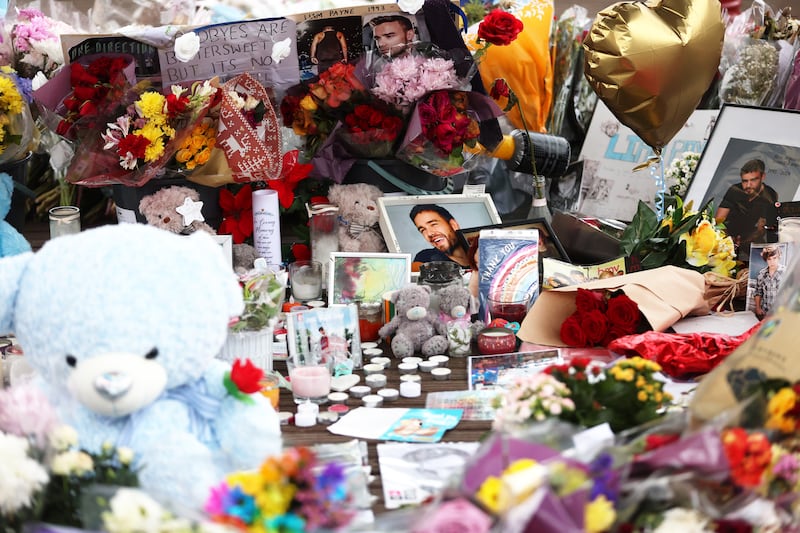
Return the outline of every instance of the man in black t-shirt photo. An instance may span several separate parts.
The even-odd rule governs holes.
[[[748,261],[749,257],[750,243],[766,242],[766,227],[775,223],[777,215],[776,203],[778,199],[778,194],[773,188],[764,183],[765,175],[765,162],[760,159],[751,159],[742,166],[740,172],[741,183],[731,185],[727,191],[715,214],[716,222],[725,224],[726,232],[733,239],[736,249],[738,258]]]

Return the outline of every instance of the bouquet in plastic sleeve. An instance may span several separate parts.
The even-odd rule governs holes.
[[[512,532],[531,531],[554,532],[597,532],[609,530],[616,517],[614,503],[618,490],[619,479],[610,456],[601,455],[588,464],[564,457],[557,449],[521,438],[495,433],[484,444],[465,471],[461,485],[462,492],[492,514],[496,521],[494,531]]]
[[[592,20],[588,15],[586,8],[575,5],[565,10],[558,18],[555,29],[554,52],[553,92],[554,96],[549,118],[548,131],[557,134],[562,134],[565,124],[566,117],[572,104],[568,101],[574,94],[575,90],[574,86],[579,82],[578,75],[582,76],[583,72],[581,44],[585,33],[591,25]]]
[[[55,72],[65,63],[60,38],[61,34],[67,34],[78,33],[72,27],[64,22],[47,16],[37,9],[33,8],[18,9],[15,16],[8,17],[6,23],[12,23],[10,33],[14,67],[24,78],[34,78],[39,72],[47,79],[52,77]]]
[[[392,155],[396,143],[404,127],[404,122],[401,116],[394,109],[380,101],[375,100],[356,104],[350,113],[346,114],[341,124],[335,131],[334,135],[346,145],[350,153],[357,157],[370,158],[384,158]]]
[[[281,102],[280,109],[284,126],[291,128],[303,141],[301,160],[309,161],[315,156],[341,120],[353,111],[356,104],[367,100],[366,88],[355,73],[355,66],[351,64],[337,63],[309,82],[297,85],[289,89]]]
[[[46,125],[53,131],[69,140],[76,140],[79,130],[96,130],[105,125],[106,118],[116,111],[122,97],[136,85],[135,70],[136,65],[133,56],[118,54],[85,56],[61,70],[50,80],[34,92],[33,96]]]
[[[721,102],[773,107],[780,107],[784,105],[785,96],[791,101],[791,95],[784,95],[795,61],[797,32],[800,28],[797,20],[791,17],[789,9],[784,9],[774,15],[772,9],[759,1],[735,17],[727,27],[720,69],[722,76],[719,93]]]
[[[23,158],[27,152],[33,136],[33,123],[24,86],[24,81],[9,67],[1,67],[0,72],[0,164],[14,161]]]
[[[444,177],[453,175],[464,171],[464,165],[471,155],[464,147],[474,147],[482,138],[482,123],[494,120],[504,113],[490,97],[474,92],[451,90],[439,90],[427,94],[418,101],[410,117],[405,134],[396,153],[397,158],[432,174]],[[492,146],[492,141],[480,142],[483,146]]]
[[[216,96],[217,89],[210,81],[194,83],[190,89],[176,85],[171,86],[166,94],[151,89],[147,83],[138,84],[135,89],[126,93],[116,111],[110,116],[103,116],[105,123],[100,131],[95,130],[81,131],[78,137],[76,153],[67,171],[66,178],[68,182],[93,187],[114,184],[120,184],[137,187],[164,174],[166,166],[185,139],[203,117]]]
[[[322,463],[311,449],[302,447],[286,449],[280,456],[268,457],[258,470],[232,473],[212,491],[204,507],[212,521],[224,524],[231,524],[242,530],[255,533],[261,531],[312,532],[325,528],[334,529],[346,526],[353,518],[354,512],[344,469],[337,461]]]
[[[414,104],[424,97],[429,92],[446,89],[463,89],[469,87],[469,81],[475,69],[471,57],[457,61],[448,54],[431,43],[418,43],[407,46],[404,53],[394,57],[369,53],[366,60],[368,72],[367,76],[371,94],[407,115],[413,108]]]

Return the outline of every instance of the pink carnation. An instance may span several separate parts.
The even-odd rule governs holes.
[[[455,72],[453,61],[437,57],[429,58],[413,54],[390,60],[375,77],[375,85],[371,90],[374,95],[386,102],[401,108],[410,106],[427,93],[435,90],[457,88],[461,83]]]

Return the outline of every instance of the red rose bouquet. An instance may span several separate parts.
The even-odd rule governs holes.
[[[477,93],[453,90],[440,90],[429,93],[418,102],[412,114],[403,140],[396,154],[397,158],[433,174],[445,177],[462,172],[466,161],[471,155],[465,151],[465,146],[473,147],[477,144],[481,131],[481,121],[493,119],[502,114],[498,106],[489,98]]]
[[[623,336],[638,332],[643,320],[637,304],[621,291],[596,291],[578,288],[576,295],[576,311],[564,320],[560,329],[560,339],[570,347],[590,347],[598,345],[607,346],[611,341]]]
[[[336,131],[336,136],[342,140],[348,147],[351,153],[360,157],[371,158],[382,158],[390,156],[404,126],[404,122],[397,112],[378,101],[356,104],[352,111],[345,116],[340,127]]]
[[[52,79],[34,93],[34,97],[48,126],[59,135],[71,140],[76,140],[78,131],[96,131],[105,125],[107,118],[117,110],[121,100],[136,83],[134,57],[127,55],[87,56],[63,69]]]

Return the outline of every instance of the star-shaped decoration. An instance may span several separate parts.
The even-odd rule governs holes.
[[[188,226],[192,224],[192,222],[197,221],[204,222],[204,218],[201,212],[203,201],[194,202],[191,198],[187,197],[182,205],[176,208],[176,211],[183,216],[183,222],[184,226]]]

